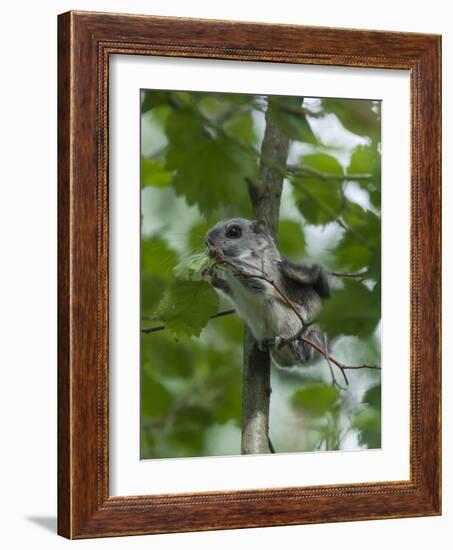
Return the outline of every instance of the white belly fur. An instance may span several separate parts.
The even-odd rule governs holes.
[[[232,295],[230,299],[235,307],[238,316],[243,319],[250,329],[257,340],[273,339],[277,336],[290,336],[296,333],[299,329],[301,325],[300,321],[295,312],[279,299],[277,291],[271,285],[266,283],[266,289],[262,292],[258,292],[243,286],[236,277],[229,275],[227,278],[232,290]]]

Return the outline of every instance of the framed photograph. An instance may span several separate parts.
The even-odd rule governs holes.
[[[441,514],[440,243],[441,181],[441,128],[440,37],[433,35],[78,12],[59,15],[58,196],[59,213],[58,530],[66,538],[81,538],[434,515]]]

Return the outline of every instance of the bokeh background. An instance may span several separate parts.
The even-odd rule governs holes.
[[[234,314],[209,320],[209,317],[232,306],[222,301],[208,284],[197,277],[193,255],[203,251],[205,232],[220,219],[236,216],[252,217],[245,179],[256,177],[267,109],[291,140],[280,212],[279,247],[292,261],[319,262],[332,271],[363,273],[362,277],[342,278],[324,308],[319,321],[333,342],[332,355],[347,364],[380,364],[381,268],[380,102],[371,100],[269,96],[143,90],[141,96],[141,159],[142,213],[141,298],[142,327],[158,327],[165,323],[165,329],[141,335],[141,459],[154,458],[229,455],[240,454],[243,323]],[[346,390],[333,386],[327,363],[322,359],[311,367],[284,369],[273,366],[271,375],[270,436],[276,452],[349,450],[381,447],[381,391],[379,370],[349,371]],[[336,370],[337,381],[344,386],[341,374]]]

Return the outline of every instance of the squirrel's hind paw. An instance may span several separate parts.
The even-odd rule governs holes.
[[[273,340],[269,339],[264,339],[259,341],[258,340],[257,345],[258,349],[262,352],[266,352],[270,350],[272,348],[273,344]]]

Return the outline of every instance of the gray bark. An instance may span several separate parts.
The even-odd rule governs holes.
[[[270,452],[269,429],[269,409],[271,389],[270,380],[270,373],[271,361],[269,353],[260,351],[249,329],[245,326],[244,345],[243,395],[242,441],[241,450],[242,454],[261,454]],[[275,239],[277,239],[281,193],[283,185],[283,173],[281,167],[286,166],[289,147],[289,140],[280,127],[271,120],[268,107],[266,114],[266,125],[261,150],[258,182],[249,182],[249,193],[252,204],[254,219],[265,221]]]

